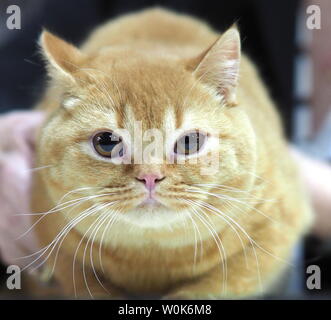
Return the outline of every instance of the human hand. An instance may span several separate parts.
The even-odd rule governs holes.
[[[20,238],[31,226],[30,214],[30,197],[32,174],[32,169],[34,161],[34,153],[36,130],[41,126],[44,116],[42,112],[34,111],[26,112],[14,112],[6,114],[0,116],[0,258],[4,264],[14,264],[22,267],[28,264],[33,260],[33,256],[28,259],[16,259],[21,257],[38,251],[38,245],[32,230]]]

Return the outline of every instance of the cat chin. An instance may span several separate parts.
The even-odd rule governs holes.
[[[190,245],[196,241],[196,236],[194,230],[190,228],[190,213],[187,209],[175,211],[163,208],[154,210],[134,209],[118,215],[114,224],[110,227],[105,224],[105,228],[108,228],[108,232],[104,233],[102,228],[95,234],[95,240],[100,241],[107,246],[118,247],[145,248],[151,244],[166,248],[174,248],[176,247]],[[88,226],[77,226],[78,233],[88,236],[92,236],[92,231],[87,231]],[[202,239],[206,238],[208,234],[201,233]]]
[[[103,238],[103,242],[105,245],[130,247],[142,248],[152,244],[167,248],[174,248],[180,246],[190,245],[196,241],[194,231],[188,229],[184,232],[183,230],[189,226],[189,210],[176,211],[178,212],[163,208],[162,210],[159,209],[154,211],[152,210],[147,211],[142,209],[133,209],[120,216],[111,231]]]
[[[136,227],[144,229],[167,229],[171,230],[180,223],[184,224],[190,214],[188,210],[179,210],[175,211],[160,204],[152,205],[142,205],[128,211],[119,218],[122,222],[132,227]]]
[[[154,212],[160,209],[166,209],[166,208],[162,203],[157,200],[153,198],[149,198],[145,200],[138,205],[137,208],[140,210],[154,211]]]

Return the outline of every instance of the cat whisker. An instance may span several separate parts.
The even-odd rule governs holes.
[[[186,219],[182,219],[182,217],[178,211],[179,210],[175,210],[175,212],[180,222],[181,219],[184,229],[183,227],[185,234],[185,236],[187,236],[189,228],[188,229],[188,225]]]
[[[84,251],[82,264],[83,272],[83,277],[85,286],[91,298],[94,299],[94,298],[93,294],[92,294],[87,281],[85,269],[85,261],[86,249],[88,246],[89,241],[87,241],[85,247]],[[81,239],[77,247],[75,254],[74,262],[73,263],[75,264],[76,253],[79,249],[83,241],[88,233],[90,229],[94,227],[98,224],[99,220],[102,220],[103,216],[104,215],[100,215],[89,227],[84,234]],[[75,279],[74,274],[75,276],[75,271],[73,268],[73,275],[75,296],[77,299],[77,295],[75,283]],[[98,211],[100,211],[100,207],[99,206]],[[87,239],[90,239],[90,235],[89,238]],[[93,233],[94,232],[90,233],[93,234]]]
[[[213,238],[218,249],[219,250],[220,256],[222,263],[222,270],[223,276],[222,274],[223,284],[223,293],[227,292],[226,291],[227,283],[227,269],[226,252],[223,244],[217,232],[212,225],[211,226],[207,220],[202,216],[199,213],[194,207],[190,207],[194,212],[196,217],[201,221]],[[183,199],[185,202],[193,204],[195,203],[188,200]]]
[[[261,200],[261,202],[273,202],[278,200],[272,199],[265,199],[257,197],[249,192],[245,190],[242,190],[237,188],[219,184],[213,184],[209,183],[207,184],[193,184],[189,186],[206,187],[211,187],[214,189],[218,189],[226,192],[241,193],[248,194],[249,196],[249,198],[245,199],[241,198],[239,199],[246,200],[252,199]]]
[[[244,252],[246,266],[248,269],[248,261],[247,257],[246,250],[244,243],[240,235],[236,229],[232,224],[227,222],[227,223],[233,231],[234,231],[238,238],[240,242]],[[196,205],[198,205],[197,202]],[[196,201],[191,201],[194,202]]]
[[[24,170],[26,172],[32,172],[39,171],[43,169],[54,167],[56,165],[44,165],[46,166],[35,167],[37,168],[32,168]]]
[[[39,223],[48,215],[52,213],[55,213],[71,207],[75,207],[78,206],[83,203],[99,197],[110,195],[114,194],[112,193],[105,193],[103,194],[90,196],[84,197],[81,198],[68,201],[67,202],[57,206],[54,208],[50,210],[45,213],[39,215],[43,215],[35,222],[22,234],[17,238],[15,239],[16,241],[22,238],[27,234]],[[70,203],[69,205],[67,204]]]
[[[84,213],[80,215],[79,214],[78,219],[74,219],[74,223],[67,225],[63,231],[63,232],[58,233],[60,234],[55,238],[56,240],[52,246],[52,248],[50,252],[46,258],[46,259],[45,263],[51,255],[53,251],[57,246],[59,242],[59,244],[54,261],[52,272],[54,272],[60,248],[61,248],[62,244],[67,236],[70,232],[76,225],[86,218],[95,214],[99,210],[98,205],[93,205],[92,207],[87,210],[86,209],[87,213],[86,214],[84,210],[83,212]]]
[[[194,268],[195,268],[197,260],[197,239],[196,235],[198,232],[199,237],[200,247],[200,260],[202,259],[203,253],[203,243],[201,234],[199,228],[194,220],[194,217],[192,217],[191,212],[190,213],[188,216],[190,219],[192,223],[194,230],[195,243],[194,258]]]
[[[263,291],[262,286],[262,281],[261,276],[260,265],[257,254],[254,244],[256,244],[255,240],[253,240],[243,227],[237,222],[233,219],[223,212],[219,210],[216,211],[219,212],[218,218],[223,216],[225,218],[225,222],[228,219],[238,227],[244,234],[248,239],[251,245],[254,255],[256,264],[257,272],[257,276],[260,287],[261,292]],[[204,203],[204,205],[208,211],[208,209],[209,207],[211,212],[215,212],[216,208],[213,206],[207,203]],[[260,245],[256,245],[259,247],[260,247]]]
[[[255,173],[255,172],[246,171],[246,173],[247,173],[264,182],[267,184],[272,185],[272,183],[264,178],[263,178]]]
[[[73,66],[78,70],[85,72],[88,76],[94,79],[96,85],[100,80],[101,79],[97,79],[95,75],[93,75],[91,71],[99,71],[99,70],[92,68],[82,68],[69,61],[63,60],[68,64],[69,64]],[[110,106],[115,106],[115,104],[113,100],[109,94],[107,88],[103,88],[106,90],[102,91],[98,86],[94,87],[97,89],[100,94],[106,96],[109,102],[110,102]],[[102,109],[104,108],[99,101],[99,99],[95,94],[94,96],[93,91],[90,91],[90,95],[93,99],[95,104],[101,108]],[[84,84],[89,84],[89,83],[81,78],[78,81]],[[86,108],[90,107],[89,106],[83,102],[80,104]]]
[[[44,263],[48,260],[49,257],[53,250],[54,250],[55,246],[59,240],[68,229],[70,230],[82,220],[91,214],[90,210],[91,211],[95,205],[90,208],[86,210],[79,216],[70,221],[58,234],[50,243],[43,248],[34,253],[24,257],[18,258],[18,259],[31,257],[40,253],[40,255],[34,260],[23,268],[21,271],[22,272],[26,269],[33,265],[36,262],[52,247],[51,251],[43,262],[37,266],[32,269],[34,270],[38,268]]]
[[[14,214],[14,216],[27,216],[32,215],[30,216],[42,215],[46,215],[46,214],[59,211],[63,209],[62,206],[64,206],[68,204],[79,200],[84,198],[82,198],[76,199],[64,202],[65,203],[61,203],[69,194],[83,192],[81,191],[92,189],[99,188],[97,187],[83,187],[85,188],[80,188],[73,190],[70,191],[63,196],[61,198],[54,207],[46,212],[34,213],[26,213]]]
[[[21,239],[22,238],[27,234],[44,218],[49,214],[61,211],[61,210],[72,207],[76,207],[77,206],[83,202],[85,201],[83,200],[81,200],[76,203],[72,203],[71,205],[66,206],[63,208],[58,209],[53,211],[51,210],[45,213],[43,213],[41,217],[35,222],[22,234],[17,238],[15,239],[16,241]]]
[[[114,214],[109,220],[102,234],[101,239],[99,245],[99,262],[103,273],[105,273],[104,266],[103,268],[102,256],[102,252],[104,236],[105,236],[106,232],[110,231],[113,224],[117,221],[117,217],[119,213],[119,212],[117,209]]]
[[[89,227],[82,237],[79,243],[78,244],[74,254],[73,263],[72,273],[73,275],[73,280],[75,296],[77,297],[77,292],[75,282],[75,265],[79,249],[83,241],[87,234],[95,224],[97,220],[96,219]],[[102,209],[103,209],[114,204],[114,202],[110,202],[112,203],[108,203],[102,206],[98,205],[98,212]],[[83,272],[85,284],[86,284],[85,267],[85,257],[84,255],[83,264]],[[89,288],[88,290],[90,295],[91,295]],[[88,286],[86,287],[88,288]]]
[[[248,267],[248,263],[247,260],[248,262],[247,258],[246,249],[244,245],[243,241],[240,235],[236,229],[231,225],[233,224],[231,224],[227,222],[227,223],[235,233],[237,236],[242,246],[244,253],[246,265],[246,267]],[[204,211],[203,213],[205,214]],[[194,200],[193,202],[195,202]],[[207,216],[208,218],[208,215]]]
[[[70,229],[66,230],[65,234],[63,234],[62,239],[59,245],[56,253],[55,260],[53,267],[53,271],[54,271],[56,263],[60,248],[61,248],[62,244],[69,233],[72,229],[71,227]],[[92,208],[86,209],[89,210],[93,210],[90,213],[91,215],[96,213],[99,210],[100,206],[101,205],[96,204],[91,207]],[[84,214],[86,210],[84,212],[79,215],[80,216]],[[97,208],[97,210],[94,209]],[[53,245],[56,246],[56,245],[57,244]]]
[[[202,190],[199,190],[187,189],[188,192],[198,193],[215,197],[221,200],[228,201],[236,202],[246,206],[248,208],[254,212],[258,213],[262,216],[274,223],[279,224],[280,224],[280,222],[267,215],[258,209],[252,206],[251,206],[247,203],[240,200],[236,198],[231,197],[227,195],[221,195],[217,194]]]
[[[96,72],[100,73],[106,77],[106,78],[111,80],[111,81],[115,87],[118,93],[120,101],[124,101],[123,100],[121,93],[118,86],[114,80],[115,79],[111,78],[109,74],[107,74],[101,70],[100,70],[93,68],[88,68],[84,67],[86,68],[80,68],[81,71],[84,71],[88,73],[88,75],[92,77],[95,81],[95,83],[101,83],[104,90],[103,92],[101,89],[97,88],[100,93],[107,96],[108,100],[110,101],[111,105],[115,106],[114,100],[112,98],[109,94],[105,83],[104,80],[96,78],[96,76],[92,74],[92,72]]]
[[[223,219],[227,219],[231,221],[234,225],[236,225],[241,232],[243,232],[250,242],[252,246],[256,261],[257,265],[259,265],[255,248],[255,246],[261,250],[261,251],[279,261],[293,268],[293,264],[275,255],[271,252],[263,247],[253,239],[252,238],[245,230],[242,226],[229,216],[224,213],[210,204],[209,203],[205,203],[201,205],[204,206],[208,211],[208,208],[210,212],[214,212],[217,216]],[[262,283],[260,273],[258,276],[260,285]],[[258,269],[259,271],[259,266]]]
[[[91,239],[93,239],[90,245],[90,261],[93,273],[96,279],[102,288],[110,295],[110,292],[105,287],[100,280],[98,276],[94,266],[92,254],[93,252],[93,248],[95,237],[97,233],[100,228],[101,225],[102,227],[103,222],[109,218],[109,213],[107,210],[106,212],[102,214],[96,219],[95,223],[92,224],[91,227],[95,225],[95,226],[89,236],[84,249],[83,258],[83,271],[84,281],[89,293],[92,299],[93,298],[94,298],[92,293],[91,292],[87,282],[85,271],[85,265],[86,253]],[[100,211],[104,209],[106,207],[105,206],[102,208],[100,208]],[[83,239],[86,236],[84,235]]]
[[[232,225],[227,220],[228,216],[219,210],[216,211],[220,213],[215,215],[219,217],[229,225],[235,231],[242,245],[246,263],[246,267],[248,267],[247,256],[245,248],[241,238],[238,233]],[[258,273],[258,278],[260,286],[262,285],[260,273],[260,268],[255,248],[252,242],[250,237],[247,233],[239,224],[235,222],[235,225],[239,226],[239,228],[247,237],[251,244],[254,254],[256,260],[256,264]],[[196,206],[204,208],[211,212],[216,213],[213,209],[217,209],[207,203],[198,203],[194,201],[188,201],[192,203],[196,205]]]
[[[103,187],[81,187],[76,189],[75,189],[68,192],[61,197],[59,201],[58,199],[57,205],[61,203],[67,196],[73,193],[78,193],[93,189],[99,189]]]
[[[29,258],[40,253],[41,252],[47,249],[51,245],[54,243],[55,239],[57,239],[57,236],[56,236],[51,243],[50,243],[44,247],[33,253],[28,255],[22,256],[17,258],[18,260],[20,259],[24,259]],[[58,235],[62,232],[62,230],[68,226],[71,222],[71,221],[62,229],[61,229],[60,233]]]
[[[115,214],[114,211],[108,210],[105,214],[105,218],[101,220],[99,224],[95,229],[94,234],[91,245],[90,246],[90,264],[91,264],[94,275],[101,287],[110,295],[112,295],[111,294],[108,289],[104,286],[100,280],[98,275],[95,269],[93,259],[93,248],[95,240],[96,237],[100,229],[104,224],[107,220],[111,221]],[[85,252],[84,250],[84,254],[85,256]],[[90,239],[89,237],[89,239],[88,242]],[[85,259],[84,257],[83,260]]]
[[[17,259],[27,258],[31,257],[40,253],[40,255],[31,263],[24,268],[25,269],[29,267],[37,261],[53,246],[53,248],[46,258],[43,263],[42,263],[33,269],[38,269],[41,265],[47,261],[57,244],[61,239],[62,236],[62,240],[59,246],[61,246],[65,238],[72,228],[76,225],[82,220],[91,214],[93,214],[93,210],[98,205],[94,205],[84,211],[77,217],[70,221],[59,233],[52,241],[52,242],[47,245],[36,252],[32,254],[22,257],[21,257]],[[59,247],[55,258],[54,266],[52,272],[53,274],[56,263]]]
[[[197,259],[197,237],[196,224],[194,224],[193,219],[191,216],[191,212],[188,216],[190,218],[192,226],[193,226],[194,234],[194,254],[193,259],[194,257],[193,264],[193,270],[195,270]]]

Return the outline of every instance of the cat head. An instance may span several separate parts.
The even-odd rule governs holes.
[[[157,50],[148,54],[144,50],[125,47],[107,47],[90,55],[44,30],[40,42],[52,81],[48,101],[55,109],[42,130],[39,145],[39,164],[50,167],[42,173],[48,193],[56,204],[60,199],[69,204],[70,212],[81,215],[88,213],[116,214],[117,218],[130,224],[148,228],[161,228],[187,218],[193,213],[216,201],[223,201],[222,196],[231,194],[235,198],[237,189],[244,190],[250,185],[255,163],[255,141],[250,122],[240,106],[246,101],[240,101],[240,38],[237,29],[231,28],[205,50],[189,57],[180,57]]]

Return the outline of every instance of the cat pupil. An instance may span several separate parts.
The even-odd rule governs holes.
[[[190,145],[189,144],[190,140],[188,136],[186,136],[185,139],[185,145],[186,149],[189,149]]]
[[[196,141],[194,140],[198,139],[192,134],[190,136],[186,136],[185,139],[185,148],[188,153],[195,150]]]
[[[113,137],[112,133],[104,133],[100,138],[100,139],[99,143],[103,150],[107,152],[111,152],[115,146],[120,142],[118,141],[113,141],[112,137]]]
[[[99,154],[105,157],[110,157],[108,158],[114,157],[123,156],[124,151],[123,147],[115,149],[115,147],[119,145],[122,141],[120,137],[116,135],[111,132],[104,132],[96,135],[93,140],[93,143],[96,150]]]
[[[175,146],[175,153],[177,153],[187,155],[192,154],[198,152],[202,145],[205,137],[201,134],[196,132],[192,133],[191,133],[184,136],[178,140]]]

